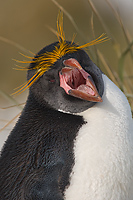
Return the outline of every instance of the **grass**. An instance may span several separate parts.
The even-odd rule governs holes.
[[[118,10],[115,9],[112,4],[110,0],[105,0],[105,1],[112,13],[120,28],[123,35],[125,42],[126,46],[125,44],[124,50],[121,50],[121,44],[112,33],[110,29],[109,25],[107,25],[102,17],[98,11],[97,7],[96,6],[93,2],[92,0],[86,0],[91,9],[92,13],[91,19],[90,19],[93,38],[90,39],[92,39],[96,38],[95,25],[94,17],[98,22],[102,28],[103,32],[107,34],[111,39],[111,47],[112,45],[111,53],[115,54],[115,55],[117,59],[117,66],[114,70],[114,67],[110,65],[104,54],[100,49],[98,45],[86,50],[88,51],[90,56],[95,63],[102,68],[103,72],[107,73],[107,74],[112,81],[124,92],[128,99],[131,106],[132,113],[133,111],[133,69],[132,69],[133,63],[133,40],[128,30],[126,29]],[[82,39],[86,43],[88,42],[88,38],[86,38],[84,34],[80,29],[69,12],[61,5],[55,0],[51,0],[58,8],[58,9],[62,10],[64,14],[69,20],[75,29],[77,33]],[[14,98],[2,91],[0,91],[0,95],[7,99],[13,104],[13,106],[17,107],[22,110],[23,106],[18,103]],[[29,52],[28,50],[16,43],[8,39],[1,37],[0,36],[0,40],[1,40],[9,44],[14,46],[20,50],[26,53]],[[5,125],[0,131],[2,131],[18,117],[20,113],[15,116],[7,123]],[[130,71],[127,65],[127,59],[130,64]],[[55,30],[52,28],[50,28],[51,31],[55,33]],[[4,109],[8,109],[11,107],[6,107],[8,108],[2,108]]]
[[[90,5],[93,12],[96,16],[100,23],[103,28],[107,34],[108,35],[111,37],[112,45],[117,58],[118,66],[117,71],[114,71],[113,67],[112,67],[107,63],[106,59],[103,54],[102,55],[97,46],[96,49],[97,47],[97,52],[98,58],[102,63],[104,67],[104,70],[107,71],[109,76],[115,84],[117,84],[120,89],[124,92],[128,99],[130,103],[132,112],[133,114],[133,75],[131,78],[127,67],[126,66],[125,60],[128,54],[130,57],[131,66],[133,66],[133,40],[130,35],[130,34],[126,28],[125,28],[119,13],[120,12],[116,11],[111,3],[111,1],[107,0],[106,1],[112,12],[118,22],[125,39],[126,43],[126,47],[124,51],[122,53],[120,49],[121,48],[115,48],[121,46],[115,38],[110,31],[110,29],[105,25],[104,21],[101,17],[92,1],[90,0],[88,0],[89,5]],[[92,24],[92,30],[94,29]]]

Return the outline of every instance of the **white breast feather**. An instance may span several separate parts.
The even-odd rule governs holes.
[[[107,76],[103,75],[104,84],[105,90],[104,88],[103,103],[98,103],[94,106],[86,111],[79,114],[83,116],[87,123],[79,130],[77,137],[75,141],[74,151],[75,159],[75,164],[71,173],[70,186],[66,189],[65,194],[65,199],[68,200],[133,200],[133,124],[130,106],[124,94],[119,90],[117,86],[108,79]]]

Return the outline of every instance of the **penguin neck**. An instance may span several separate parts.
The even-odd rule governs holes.
[[[27,114],[29,115],[28,119],[33,119],[34,117],[36,121],[39,118],[41,121],[41,117],[43,121],[45,118],[49,118],[46,116],[50,115],[49,116],[51,115],[51,117],[55,115],[55,113],[59,112],[49,106],[47,102],[44,101],[43,103],[38,101],[32,93],[30,92],[29,96],[28,97],[26,105],[23,112],[24,112],[24,115]],[[39,121],[38,122],[39,124]]]
[[[20,118],[21,122],[28,124],[28,126],[35,126],[36,123],[36,127],[41,131],[41,126],[43,129],[44,125],[48,128],[48,126],[51,126],[52,129],[55,129],[57,126],[58,125],[60,129],[63,129],[63,126],[69,126],[71,123],[74,129],[74,124],[77,128],[80,127],[83,123],[84,125],[84,121],[82,116],[73,115],[73,114],[64,113],[60,111],[56,110],[49,106],[50,105],[46,102],[40,103],[39,102],[34,96],[31,92],[28,97],[27,102]],[[28,122],[27,120],[28,118]]]

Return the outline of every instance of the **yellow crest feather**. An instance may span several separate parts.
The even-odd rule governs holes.
[[[59,42],[55,48],[52,52],[46,52],[38,56],[34,57],[27,56],[21,53],[21,55],[25,57],[25,58],[32,59],[32,61],[26,61],[28,60],[21,61],[15,60],[16,62],[23,63],[36,63],[35,67],[31,69],[33,69],[37,70],[33,77],[30,78],[26,84],[22,85],[22,86],[18,91],[13,93],[12,95],[19,93],[19,94],[26,90],[28,88],[40,77],[47,71],[48,71],[53,64],[59,59],[66,54],[72,53],[81,49],[84,48],[101,43],[110,39],[107,37],[103,37],[107,34],[103,34],[96,39],[86,44],[80,46],[76,46],[78,45],[74,43],[74,38],[76,37],[73,37],[72,41],[69,45],[66,41],[65,38],[65,34],[63,30],[63,13],[64,12],[60,11],[57,18],[57,37]],[[18,66],[20,69],[18,70],[30,70],[30,68],[25,68]]]

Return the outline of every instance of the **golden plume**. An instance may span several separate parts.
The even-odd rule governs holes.
[[[22,85],[20,89],[13,93],[12,95],[19,93],[19,94],[26,90],[28,88],[40,77],[53,66],[54,63],[63,56],[67,54],[72,53],[81,49],[84,48],[101,43],[110,39],[107,37],[103,37],[106,35],[104,34],[103,34],[96,39],[90,42],[80,46],[73,42],[74,38],[71,43],[67,43],[65,39],[65,34],[63,30],[63,12],[61,11],[59,11],[57,18],[57,34],[58,42],[54,50],[50,52],[46,52],[40,55],[36,55],[36,57],[30,57],[23,54],[20,54],[27,58],[32,59],[32,61],[25,61],[27,60],[21,61],[15,60],[16,62],[23,63],[35,63],[35,67],[31,68],[37,70],[35,74],[29,79],[27,83]],[[30,70],[30,68],[23,68],[19,66],[17,67],[21,68],[18,70]]]

